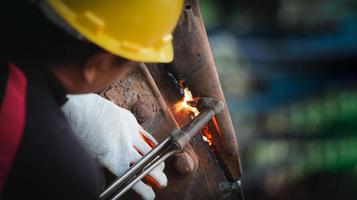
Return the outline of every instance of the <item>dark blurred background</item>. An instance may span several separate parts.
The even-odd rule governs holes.
[[[201,0],[200,5],[222,85],[237,133],[243,169],[243,177],[242,182],[247,200],[264,199],[357,199],[357,48],[357,0],[272,0],[268,1],[250,0]]]

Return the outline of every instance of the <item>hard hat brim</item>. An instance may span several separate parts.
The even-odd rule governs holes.
[[[113,54],[130,60],[142,62],[151,62],[168,63],[172,61],[174,56],[172,41],[172,35],[168,34],[164,35],[160,42],[156,44],[152,44],[151,46],[144,46],[134,42],[116,38],[116,36],[113,36],[102,30],[101,23],[98,23],[96,18],[89,14],[84,16],[79,16],[75,13],[71,11],[68,7],[60,1],[48,0],[49,5],[66,21],[69,25],[83,37],[100,47],[109,52]]]

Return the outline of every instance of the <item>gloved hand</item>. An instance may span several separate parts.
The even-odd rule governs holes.
[[[86,147],[95,157],[99,162],[117,176],[121,176],[132,164],[138,161],[141,157],[147,153],[157,144],[156,140],[139,125],[132,113],[125,109],[119,107],[113,103],[98,95],[94,94],[85,94],[83,95],[68,95],[69,100],[62,108],[75,133]],[[165,187],[167,184],[167,178],[163,172],[164,166],[164,162],[151,172],[147,178],[155,183],[159,187]],[[154,199],[155,195],[151,187],[140,181],[132,188],[144,199]]]

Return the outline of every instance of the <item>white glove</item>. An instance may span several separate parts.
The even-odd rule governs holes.
[[[94,94],[85,94],[83,95],[68,95],[68,101],[62,108],[62,110],[71,124],[72,128],[75,133],[86,147],[95,157],[99,162],[117,176],[122,176],[133,163],[137,162],[140,158],[151,150],[153,146],[157,144],[156,140],[139,125],[132,113],[125,109],[119,107],[113,103],[98,95]],[[154,182],[160,188],[167,186],[167,178],[163,172],[164,166],[164,162],[150,173],[148,179]],[[145,200],[154,199],[155,195],[151,187],[141,181],[134,185],[133,189]]]

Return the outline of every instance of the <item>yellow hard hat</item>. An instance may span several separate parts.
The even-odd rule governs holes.
[[[151,62],[171,62],[173,59],[172,33],[178,21],[183,4],[183,0],[47,0],[46,2],[52,10],[82,36],[93,43],[114,54],[134,61]]]

